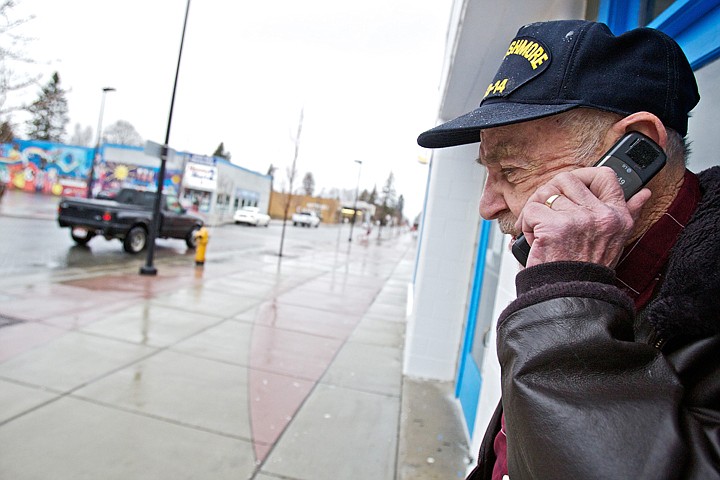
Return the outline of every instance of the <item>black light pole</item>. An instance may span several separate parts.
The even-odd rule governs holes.
[[[354,162],[359,164],[358,171],[358,177],[356,189],[356,193],[354,203],[353,212],[353,216],[351,220],[350,232],[348,240],[350,242],[352,242],[352,237],[353,229],[356,218],[357,202],[358,202],[359,190],[360,177],[361,173],[362,161],[360,160],[354,160]]]
[[[94,170],[96,162],[96,158],[98,154],[102,136],[102,126],[104,110],[105,98],[106,93],[114,91],[117,89],[110,87],[104,87],[102,90],[103,94],[102,95],[101,106],[98,124],[97,135],[97,141],[92,156],[90,169],[88,177],[86,198],[92,198],[92,191],[94,184]]]
[[[140,274],[145,275],[157,275],[157,270],[153,265],[155,242],[160,226],[160,211],[165,172],[169,149],[169,142],[171,129],[171,125],[175,99],[184,41],[185,34],[190,5],[190,0],[187,0],[186,9],[183,27],[174,83],[164,145],[162,146],[160,171],[158,175],[156,196],[154,204],[153,214],[148,242],[149,242],[146,263],[140,270]]]

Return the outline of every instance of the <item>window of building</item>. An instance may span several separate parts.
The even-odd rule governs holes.
[[[661,14],[674,3],[674,0],[646,0],[641,2],[640,21],[640,25],[646,26]]]

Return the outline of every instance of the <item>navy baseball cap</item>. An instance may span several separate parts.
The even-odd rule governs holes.
[[[563,20],[529,24],[520,28],[508,49],[497,73],[488,87],[479,107],[471,112],[422,133],[417,139],[419,146],[437,148],[480,142],[480,130],[542,118],[580,107],[589,107],[625,115],[647,110],[659,117],[665,126],[674,129],[682,136],[686,136],[689,111],[700,101],[694,74],[684,53],[672,38],[654,28],[637,28],[616,37],[605,24],[581,20]]]

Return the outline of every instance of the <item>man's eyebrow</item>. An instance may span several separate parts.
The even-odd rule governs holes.
[[[476,158],[476,162],[481,165],[486,166],[493,164],[499,163],[504,160],[525,156],[526,147],[509,141],[499,143],[493,147],[491,151],[484,156],[480,155]]]

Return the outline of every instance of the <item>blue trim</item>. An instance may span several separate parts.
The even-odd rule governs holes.
[[[696,70],[713,61],[720,58],[720,0],[677,0],[647,26],[664,32],[676,40],[686,54],[692,68]],[[616,35],[639,26],[641,0],[602,0],[599,6],[598,21],[606,23]]]
[[[457,398],[459,399],[468,430],[469,436],[472,437],[474,429],[475,421],[477,414],[479,399],[479,394],[482,384],[482,378],[481,373],[474,360],[470,356],[470,361],[466,363],[461,376],[457,383],[463,385],[462,391],[458,391]]]
[[[216,161],[217,165],[221,163],[229,166],[260,177],[269,179],[273,178],[269,175],[265,174],[255,171],[251,170],[233,163],[222,157],[213,157]]]
[[[618,35],[626,31],[638,27],[640,20],[640,14],[641,0],[604,0],[600,2],[598,10],[598,21],[607,24],[611,31],[616,35]]]
[[[678,0],[647,26],[662,31],[675,39],[682,48],[689,60],[694,71],[720,57],[720,0]]]
[[[472,434],[479,396],[479,391],[481,380],[479,369],[471,355],[481,291],[484,278],[484,274],[489,237],[492,225],[491,221],[483,220],[481,224],[474,274],[463,345],[461,352],[456,385],[455,396],[460,399],[464,415],[467,423],[468,431]]]
[[[432,171],[433,158],[432,155],[429,161],[428,174],[426,180],[426,186],[422,209],[418,229],[418,245],[416,251],[416,255],[412,279],[412,284],[415,285],[422,244],[423,234],[429,194],[430,183]]]
[[[103,148],[108,147],[118,149],[130,150],[139,151],[144,151],[144,147],[142,146],[138,146],[122,144],[108,143],[102,143],[101,147]]]

